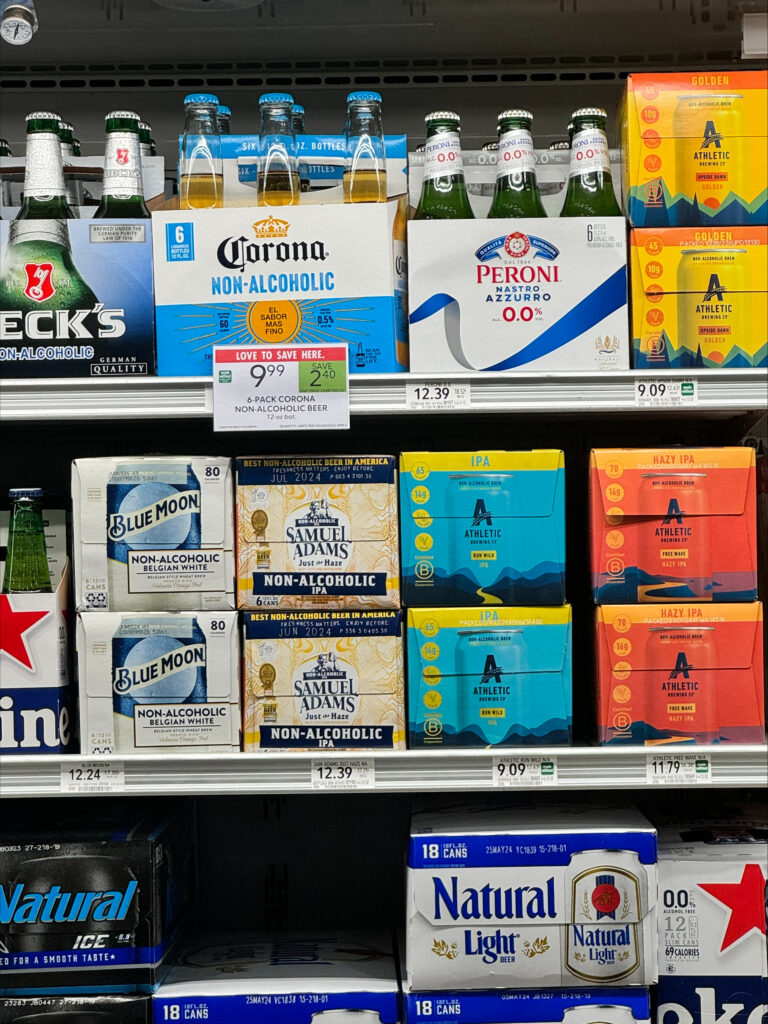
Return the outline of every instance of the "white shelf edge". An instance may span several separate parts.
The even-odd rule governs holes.
[[[536,747],[446,751],[442,750],[390,752],[362,751],[357,754],[329,751],[289,754],[175,755],[127,755],[110,758],[93,756],[4,755],[0,760],[0,797],[7,798],[61,796],[61,769],[91,760],[121,761],[125,770],[125,795],[259,795],[314,792],[310,778],[311,760],[326,758],[364,757],[375,761],[375,792],[480,791],[492,790],[492,765],[495,756],[553,756],[558,761],[558,790],[624,789],[651,788],[646,779],[647,757],[707,753],[711,759],[712,779],[708,785],[696,785],[695,789],[768,786],[768,745],[721,746],[589,747],[584,748]],[[689,788],[670,784],[664,788]]]
[[[642,415],[692,413],[735,414],[768,408],[768,368],[730,370],[571,372],[521,372],[510,375],[486,374],[400,374],[351,376],[350,381],[350,407],[353,414],[406,413],[406,384],[449,380],[471,384],[471,406],[459,413],[518,413],[545,412],[550,414],[629,412]],[[199,418],[212,416],[212,385],[208,378],[120,378],[6,379],[0,381],[0,421],[47,420]],[[635,406],[634,381],[648,378],[691,379],[698,380],[698,404],[689,408],[640,409]]]

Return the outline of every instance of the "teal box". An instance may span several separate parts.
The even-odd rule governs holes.
[[[433,608],[409,609],[407,632],[408,689],[408,748],[451,746],[457,747],[526,746],[569,745],[572,741],[572,705],[571,606],[551,607]]]
[[[407,607],[493,605],[562,605],[565,600],[565,484],[564,453],[559,450],[538,450],[523,452],[489,451],[467,452],[413,452],[400,455],[400,486],[403,599]]]

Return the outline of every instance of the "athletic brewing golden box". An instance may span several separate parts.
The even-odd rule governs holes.
[[[400,601],[396,468],[395,457],[387,455],[329,456],[238,458],[237,467],[238,606],[242,608],[398,608]]]

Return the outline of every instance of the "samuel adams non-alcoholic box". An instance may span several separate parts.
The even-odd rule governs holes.
[[[409,846],[407,888],[407,987],[409,991],[536,988],[582,985],[647,985],[656,981],[657,842],[655,829],[638,811],[624,806],[589,804],[541,807],[522,802],[514,807],[456,807],[414,815]]]
[[[32,997],[0,997],[0,1024],[151,1024],[151,997],[138,995],[115,995],[111,996],[87,995],[56,996],[51,994]]]
[[[58,820],[22,812],[4,814],[0,868],[0,994],[65,993],[74,989],[99,995],[151,991],[158,979],[158,968],[177,939],[188,894],[192,841],[186,811],[165,816],[161,810],[140,817],[129,804],[112,804],[95,815],[92,808]]]
[[[434,1024],[435,1019],[445,1021],[449,1024],[650,1024],[650,1004],[648,990],[640,988],[618,988],[590,990],[559,989],[532,991],[464,991],[429,993],[412,993],[405,996],[407,1024]]]
[[[0,251],[4,255],[0,280],[0,372],[7,377],[143,376],[155,374],[154,316],[151,221],[67,220],[0,220]]]

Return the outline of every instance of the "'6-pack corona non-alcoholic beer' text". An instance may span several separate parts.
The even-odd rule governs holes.
[[[656,981],[656,832],[640,813],[628,807],[574,805],[546,807],[450,808],[414,816],[409,847],[407,890],[407,986],[409,991],[538,988],[581,985],[647,985]]]
[[[726,226],[740,224],[767,224],[768,210],[766,179],[768,168],[768,74],[764,70],[630,75],[627,84],[623,130],[625,207],[631,223],[637,227]]]
[[[568,744],[572,739],[571,605],[555,607],[508,607],[496,606],[485,608],[409,608],[408,613],[408,703],[409,743],[411,747]]]
[[[183,920],[191,875],[192,843],[188,811],[169,815],[159,811],[140,816],[127,804],[118,804],[100,810],[97,824],[90,809],[44,820],[28,810],[4,814],[0,858],[0,986],[3,994],[89,992],[95,994],[151,992],[158,980],[158,969],[177,939]]]
[[[457,606],[510,604],[519,605],[561,605],[565,599],[565,475],[563,451],[540,450],[527,452],[484,451],[470,452],[404,452],[400,457],[400,490],[404,604],[410,606]]]
[[[181,957],[153,997],[154,1022],[204,1020],[211,1024],[399,1024],[399,989],[395,959],[390,940],[385,936],[352,933],[337,934],[317,933],[211,937],[207,945],[189,950]]]
[[[407,994],[405,998],[407,1024],[434,1024],[435,1019],[454,1024],[650,1024],[649,993],[644,988],[617,988],[605,989],[558,989],[531,991],[463,991]]]
[[[768,227],[743,227],[655,229],[634,229],[630,236],[632,283],[632,317],[633,363],[636,368],[744,368],[768,365]]]
[[[243,614],[244,705],[243,710],[244,749],[250,752],[323,748],[347,750],[382,749],[405,749],[405,722],[402,612],[398,610],[251,612]]]
[[[239,648],[236,612],[81,613],[78,617],[77,634],[81,754],[108,754],[134,752],[210,753],[240,750]]]
[[[222,610],[234,607],[233,581],[234,577],[233,495],[230,459],[215,457],[152,456],[126,456],[75,460],[72,475],[76,603],[79,611],[195,610]]]
[[[600,742],[632,744],[681,743],[763,743],[765,736],[762,604],[754,602],[717,605],[694,603],[639,605],[603,605],[597,609],[598,726]]]
[[[242,608],[398,608],[400,601],[396,466],[394,456],[364,456],[250,457],[236,459],[237,479],[238,606]]]
[[[756,471],[754,449],[747,446],[706,448],[597,449],[590,455],[591,555],[593,596],[597,604],[618,604],[680,601],[743,602],[757,599]]]
[[[152,1024],[151,997],[139,995],[41,995],[32,997],[0,997],[0,1024]]]

